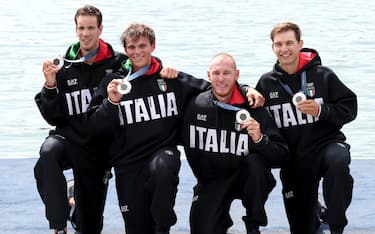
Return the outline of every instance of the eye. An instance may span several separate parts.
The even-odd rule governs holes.
[[[274,43],[274,46],[277,48],[279,48],[283,45],[281,43],[277,42],[278,43]]]
[[[135,48],[135,46],[128,46],[127,49],[130,50],[134,50]]]

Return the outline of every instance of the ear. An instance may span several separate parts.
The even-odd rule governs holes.
[[[210,71],[207,71],[207,76],[209,81],[211,81]]]
[[[239,77],[240,73],[240,71],[241,70],[237,69],[235,75],[235,80],[237,81]]]
[[[299,44],[300,49],[304,48],[303,47],[304,42],[305,41],[301,40],[300,39]]]
[[[103,25],[100,25],[99,28],[99,35],[101,35],[103,30]]]
[[[272,43],[271,46],[272,51],[276,51],[274,49],[274,43]]]
[[[153,52],[155,50],[156,46],[156,42],[154,42],[151,46],[151,52]]]

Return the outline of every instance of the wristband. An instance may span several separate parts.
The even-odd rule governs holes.
[[[117,105],[121,102],[117,102],[113,101],[108,97],[107,99],[110,103],[114,105]]]
[[[52,86],[50,86],[46,83],[48,82],[45,82],[44,85],[45,88],[49,89],[53,89],[57,88],[57,84],[56,83]]]
[[[256,141],[253,142],[256,144],[262,141],[263,137],[263,134],[261,134],[260,138]]]

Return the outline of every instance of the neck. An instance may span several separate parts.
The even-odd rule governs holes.
[[[137,72],[137,71],[142,69],[143,68],[147,66],[150,66],[151,68],[151,63],[147,64],[143,66],[137,66],[132,64],[132,72]]]
[[[294,65],[295,64],[291,65],[288,65],[290,66],[283,64],[280,63],[280,67],[287,73],[291,75],[292,74],[296,73],[296,71],[298,64]]]
[[[94,48],[88,50],[86,49],[82,49],[82,47],[79,48],[80,52],[79,52],[82,58],[83,57],[87,55],[87,54],[97,49],[98,48],[99,48],[100,43],[98,42],[100,41],[98,41],[95,46]],[[94,59],[96,56],[96,55],[94,56],[87,61],[95,60]]]
[[[88,54],[96,49],[95,47],[93,50],[88,51],[86,50],[82,50],[81,48],[80,52],[80,56],[81,58],[86,56]],[[84,62],[90,64],[91,64],[95,61],[96,55],[96,54],[90,58],[89,59]]]
[[[222,97],[224,96],[219,96],[215,94],[216,99],[221,102],[229,104],[227,103],[230,103],[231,97],[233,95],[229,95]]]

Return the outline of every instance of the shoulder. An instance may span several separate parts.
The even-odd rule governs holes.
[[[202,92],[195,95],[191,97],[188,103],[190,104],[188,105],[193,105],[197,107],[207,107],[212,105],[213,103],[212,93],[211,90],[207,90],[207,91]]]
[[[102,84],[106,84],[106,85],[112,81],[112,80],[117,79],[123,78],[123,75],[119,72],[115,72],[113,73],[109,73],[104,76],[101,82]]]
[[[121,52],[115,51],[113,52],[114,54],[115,59],[121,62],[122,62],[128,59],[128,56]]]
[[[327,66],[322,65],[318,65],[316,66],[315,67],[315,68],[317,72],[326,73],[335,74],[335,73],[332,68],[331,68]]]
[[[275,80],[276,80],[275,72],[274,71],[271,71],[267,72],[261,75],[261,76],[259,80],[260,81]]]
[[[252,109],[248,109],[251,115],[252,116],[259,122],[261,123],[265,121],[269,118],[272,118],[268,108],[264,107],[259,107],[261,108]]]
[[[206,91],[200,93],[195,96],[195,105],[199,107],[204,107],[209,108],[207,107],[212,107],[214,106],[213,101],[214,101],[213,96],[212,90],[210,89]]]

